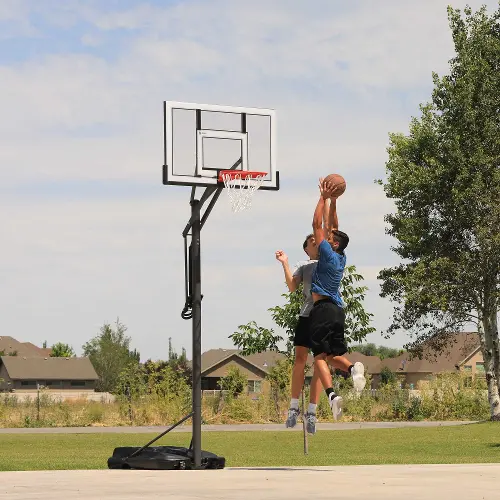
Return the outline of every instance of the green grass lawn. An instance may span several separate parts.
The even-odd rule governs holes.
[[[382,464],[467,463],[500,462],[500,423],[481,423],[454,427],[381,429],[371,429],[343,431],[320,431],[314,436],[309,436],[309,455],[305,456],[303,452],[303,438],[301,432],[204,432],[202,448],[226,457],[226,466],[308,466]],[[155,436],[147,434],[4,434],[0,435],[0,470],[95,469],[107,469],[107,460],[117,446],[141,446]],[[189,446],[190,433],[171,433],[154,444]]]

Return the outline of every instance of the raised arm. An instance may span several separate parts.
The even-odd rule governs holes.
[[[316,245],[319,245],[325,238],[325,230],[327,235],[331,231],[330,224],[331,226],[332,206],[334,204],[330,199],[332,192],[332,187],[329,185],[325,185],[322,177],[319,181],[320,198],[317,204],[313,217],[313,231]],[[335,212],[336,215],[336,208],[334,208]]]
[[[324,203],[323,218],[323,226],[325,230],[325,234],[329,234],[330,226],[330,212],[331,202],[330,198],[326,198]]]
[[[337,199],[335,198],[330,198],[331,202],[330,207],[328,219],[328,228],[330,233],[333,230],[338,230],[338,220],[336,202],[337,204]]]
[[[324,180],[320,179],[320,186],[319,184],[321,194],[317,204],[314,212],[312,226],[316,245],[319,246],[321,242],[326,238],[324,236],[323,221],[325,205],[325,200],[323,196],[323,181]]]
[[[275,255],[277,260],[282,264],[285,276],[286,283],[290,292],[294,292],[298,286],[298,280],[294,278],[290,269],[287,255],[282,250],[278,250]]]

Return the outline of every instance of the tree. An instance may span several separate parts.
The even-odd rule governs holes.
[[[75,357],[76,355],[73,349],[70,345],[59,342],[59,343],[54,344],[51,348],[50,358],[51,357],[64,357],[68,358],[71,357]]]
[[[173,339],[169,338],[169,358],[167,364],[169,366],[185,380],[188,385],[192,385],[192,368],[188,362],[185,348],[183,347],[179,356],[172,345],[172,340]]]
[[[447,8],[456,54],[450,62],[451,73],[443,77],[433,74],[434,88],[431,101],[421,106],[421,117],[412,119],[408,136],[401,134],[390,134],[389,158],[386,164],[387,180],[383,185],[387,197],[394,200],[396,212],[385,217],[389,225],[387,232],[398,241],[393,251],[404,260],[399,266],[382,270],[378,277],[383,281],[381,296],[391,298],[396,305],[388,336],[400,330],[409,331],[415,337],[406,347],[421,357],[424,342],[441,351],[454,337],[452,332],[461,331],[470,323],[475,324],[479,333],[483,353],[492,419],[500,419],[498,313],[500,300],[500,9],[489,17],[484,6],[476,14],[466,7],[463,18],[460,11]]]
[[[254,320],[244,325],[240,325],[238,331],[229,336],[237,348],[242,350],[244,355],[271,350],[283,353],[290,359],[293,355],[293,341],[294,333],[303,300],[302,285],[295,292],[282,294],[286,301],[283,306],[279,305],[269,309],[275,323],[286,332],[283,336],[275,334],[274,330],[258,326]],[[370,324],[373,314],[365,312],[363,305],[363,301],[368,288],[359,284],[364,279],[362,275],[357,273],[355,265],[346,266],[340,289],[341,295],[345,303],[346,319],[346,339],[348,343],[361,341],[370,333],[376,331]],[[280,349],[279,345],[284,339],[286,344],[284,350]]]
[[[242,372],[235,366],[230,366],[227,373],[224,377],[221,377],[218,384],[221,390],[227,391],[230,397],[235,397],[242,393],[246,390],[248,384],[248,380]]]
[[[379,347],[373,343],[369,343],[365,344],[359,344],[352,347],[351,351],[359,352],[367,356],[377,356],[381,359],[390,358],[394,358],[404,353],[403,349],[392,348],[380,345]]]
[[[99,334],[84,345],[83,346],[84,356],[88,356],[98,375],[99,379],[96,386],[96,390],[103,392],[116,392],[120,375],[130,364],[138,363],[139,357],[139,353],[135,350],[133,351],[129,350],[130,342],[130,338],[125,335],[127,328],[117,320],[114,328],[109,324],[104,324]]]
[[[397,379],[396,374],[390,370],[391,369],[386,366],[381,369],[380,376],[381,385],[391,385],[396,383]]]
[[[121,372],[116,385],[115,390],[116,393],[122,396],[126,396],[131,401],[136,400],[147,393],[147,375],[144,366],[139,363],[128,363]]]

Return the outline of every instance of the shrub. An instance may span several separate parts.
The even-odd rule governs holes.
[[[270,369],[266,379],[269,381],[270,387],[270,396],[273,406],[274,413],[273,418],[274,421],[281,421],[283,417],[283,406],[290,396],[290,387],[293,364],[291,360],[286,359],[284,360],[280,360]]]
[[[227,391],[228,398],[233,398],[237,396],[245,391],[248,385],[248,380],[246,376],[244,376],[238,368],[234,366],[231,366],[228,371],[227,375],[221,378],[219,382],[219,386],[222,390]]]
[[[381,371],[380,374],[380,379],[381,385],[393,385],[397,382],[397,378],[395,373],[390,370],[391,369],[386,366],[384,366]]]

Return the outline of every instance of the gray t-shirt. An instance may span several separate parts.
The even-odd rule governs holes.
[[[316,260],[299,261],[294,269],[293,276],[296,279],[298,283],[303,283],[303,293],[305,300],[300,312],[300,316],[308,317],[313,306],[313,301],[311,291],[312,276],[313,272],[316,267],[318,261]]]

